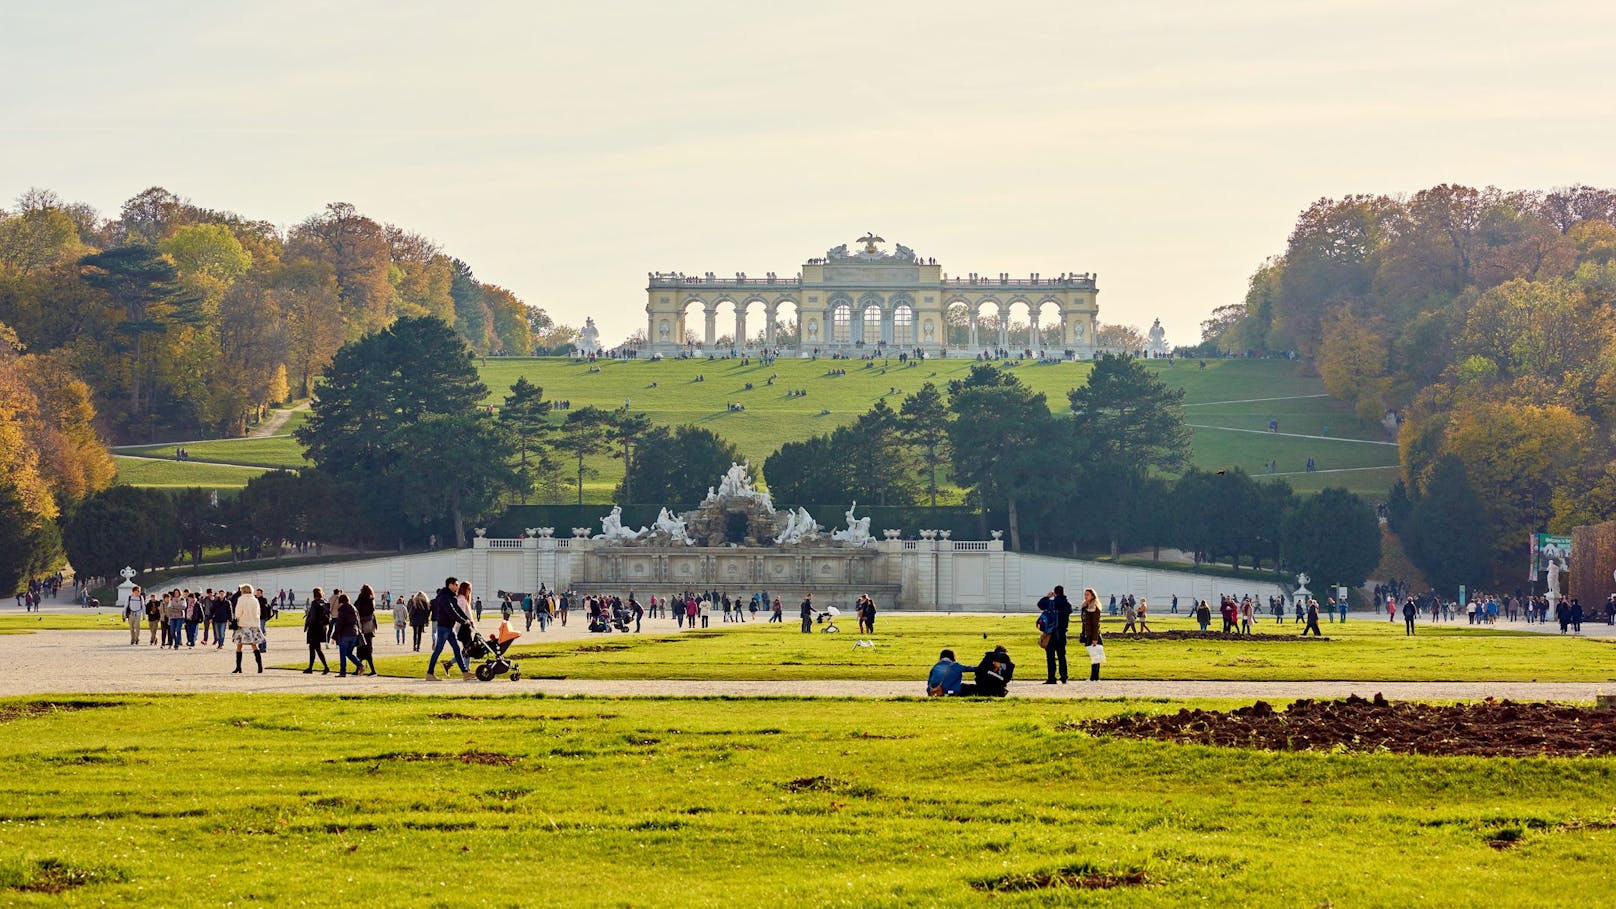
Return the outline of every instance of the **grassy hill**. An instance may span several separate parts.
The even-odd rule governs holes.
[[[480,370],[495,405],[517,379],[524,376],[544,389],[545,398],[614,409],[627,405],[661,424],[689,423],[707,427],[733,441],[756,466],[786,442],[824,433],[850,422],[883,397],[896,409],[903,396],[929,381],[941,386],[968,373],[972,360],[931,360],[913,366],[887,361],[782,360],[771,367],[740,360],[627,361],[590,364],[566,358],[489,358]],[[1326,396],[1318,378],[1301,376],[1289,361],[1209,361],[1203,370],[1194,362],[1148,362],[1168,384],[1186,390],[1186,419],[1194,428],[1192,455],[1195,465],[1211,469],[1237,466],[1261,476],[1265,462],[1276,460],[1279,474],[1304,493],[1337,484],[1378,500],[1396,478],[1397,451],[1379,426],[1359,420],[1342,404]],[[166,464],[160,483],[149,481],[153,463],[120,459],[120,478],[141,485],[183,485],[183,471],[195,471],[196,486],[239,486],[252,474],[243,470],[221,477],[219,464],[291,468],[305,463],[294,439],[282,437],[188,443],[191,462]],[[1066,407],[1066,391],[1083,383],[1091,367],[1082,363],[1040,364],[1023,361],[1006,367],[1028,386],[1047,395],[1054,410]],[[585,481],[585,501],[605,502],[621,476],[621,464],[603,456],[590,464],[598,475]],[[118,454],[172,457],[174,445],[122,448]],[[1316,460],[1317,473],[1303,472],[1308,457]],[[1269,420],[1278,420],[1279,433],[1267,432]],[[787,397],[789,390],[806,390],[805,397]],[[746,411],[729,411],[730,403],[744,404]],[[826,375],[844,367],[846,376]]]

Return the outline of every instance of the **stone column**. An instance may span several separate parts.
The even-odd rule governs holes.
[[[1039,336],[1039,322],[1036,310],[1030,312],[1029,333],[1029,347],[1036,353],[1041,350],[1041,340]]]
[[[744,306],[737,306],[735,313],[735,325],[734,342],[733,346],[738,349],[743,348],[746,342],[745,331],[745,310]]]
[[[895,343],[895,316],[893,310],[889,308],[883,311],[881,322],[882,339],[886,344],[891,345]]]
[[[704,349],[710,353],[716,342],[716,307],[704,309],[705,323],[705,336]]]
[[[765,347],[772,349],[775,345],[775,337],[777,313],[777,304],[768,304],[765,308],[765,315],[766,323],[764,329]]]
[[[1008,331],[1008,323],[1010,312],[1008,306],[1001,305],[999,309],[999,319],[998,346],[1006,350],[1009,348]]]

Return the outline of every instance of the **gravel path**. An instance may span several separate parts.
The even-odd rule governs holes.
[[[127,631],[54,631],[0,636],[0,697],[68,693],[245,692],[312,694],[518,695],[536,693],[615,697],[840,697],[885,698],[923,695],[922,681],[723,681],[499,680],[489,683],[372,677],[307,676],[295,671],[269,669],[257,674],[249,655],[242,675],[233,675],[234,647],[169,651],[143,644],[130,646]],[[1383,693],[1387,698],[1476,700],[1489,697],[1522,700],[1591,701],[1597,693],[1616,692],[1616,683],[1546,682],[1385,682],[1316,681],[1310,682],[1105,680],[1047,687],[1037,681],[1013,685],[1014,697],[1070,699],[1107,697],[1264,699],[1274,701]],[[273,629],[267,663],[302,660],[295,629]],[[582,630],[570,626],[550,633],[556,639],[584,637]],[[381,655],[402,653],[384,628]]]

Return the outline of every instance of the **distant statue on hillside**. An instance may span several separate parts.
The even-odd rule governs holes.
[[[599,339],[599,331],[595,325],[593,318],[589,316],[580,332],[578,346],[579,354],[586,356],[599,354],[602,350]]]
[[[1165,357],[1168,352],[1167,345],[1165,341],[1165,331],[1161,325],[1159,318],[1156,318],[1148,332],[1147,353],[1148,357]]]

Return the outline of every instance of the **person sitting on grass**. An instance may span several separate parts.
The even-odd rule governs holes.
[[[984,654],[981,663],[975,668],[975,695],[988,697],[1003,697],[1007,695],[1008,685],[1013,678],[1014,664],[1003,644]],[[972,693],[962,690],[971,686],[962,685],[961,694]]]
[[[926,691],[929,697],[954,696],[962,694],[963,682],[963,674],[968,668],[956,661],[954,652],[950,649],[942,649],[939,660],[929,671]]]

